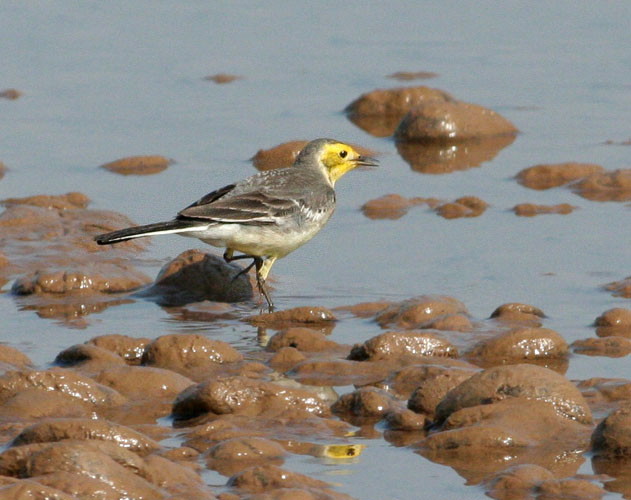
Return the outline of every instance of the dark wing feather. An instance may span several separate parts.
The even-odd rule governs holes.
[[[206,220],[210,222],[237,223],[256,225],[274,224],[276,217],[283,216],[299,209],[299,204],[295,200],[273,196],[257,191],[240,193],[233,196],[224,197],[231,189],[224,192],[225,188],[208,195],[180,212],[177,218],[193,218],[199,220]]]

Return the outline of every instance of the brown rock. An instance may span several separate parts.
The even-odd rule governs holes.
[[[26,388],[12,395],[0,405],[0,416],[10,420],[22,422],[35,421],[45,418],[89,418],[94,416],[95,408],[90,402],[78,399],[68,394],[56,391],[44,391],[37,388]]]
[[[21,391],[33,388],[43,391],[55,391],[72,397],[85,402],[99,406],[115,406],[125,403],[125,398],[115,391],[99,384],[87,377],[82,376],[70,370],[56,368],[42,371],[32,370],[9,371],[0,376],[0,401],[4,401]]]
[[[111,388],[135,401],[148,399],[149,400],[172,399],[185,389],[195,384],[194,381],[173,371],[154,367],[124,366],[111,367],[99,373],[94,377],[97,382]]]
[[[111,172],[123,175],[148,175],[158,173],[164,170],[173,163],[173,160],[159,155],[151,155],[147,156],[136,156],[128,157],[117,160],[101,165],[101,167]]]
[[[280,331],[271,337],[266,347],[267,350],[275,352],[285,347],[294,347],[300,351],[313,352],[329,351],[336,350],[345,349],[345,347],[333,341],[327,339],[325,335],[318,331],[309,328],[299,327],[293,327]]]
[[[389,78],[402,81],[406,81],[418,79],[428,79],[437,77],[438,75],[437,73],[425,71],[411,72],[400,71],[387,75],[387,78]]]
[[[625,202],[631,200],[631,169],[620,169],[615,171],[595,173],[579,181],[572,185],[573,191],[584,198],[594,201],[610,201]]]
[[[123,448],[142,456],[153,452],[161,448],[158,443],[146,436],[128,427],[101,419],[77,418],[67,418],[63,419],[52,419],[29,426],[18,435],[13,442],[14,447],[26,444],[54,442],[66,440],[100,440],[112,442]]]
[[[492,498],[500,500],[515,498],[527,498],[536,490],[534,489],[545,481],[554,480],[554,476],[551,471],[543,467],[532,464],[524,464],[510,467],[491,478],[485,481],[487,488],[487,494]]]
[[[603,286],[604,289],[613,292],[612,295],[627,298],[631,298],[631,277],[628,277],[620,281],[610,283]]]
[[[245,468],[260,464],[261,465],[271,465],[280,466],[284,461],[286,453],[283,447],[274,441],[259,437],[241,437],[224,440],[220,442],[208,450],[207,455],[207,464],[210,469],[216,470],[223,475],[232,475],[239,472]]]
[[[228,485],[241,490],[253,493],[272,490],[279,488],[308,488],[325,489],[331,486],[327,483],[311,478],[305,475],[293,472],[274,466],[254,466],[246,469],[230,478]]]
[[[467,141],[487,137],[507,135],[516,135],[518,131],[512,123],[497,113],[487,108],[474,104],[453,100],[433,100],[424,102],[415,106],[403,117],[394,134],[396,140],[406,142],[446,142]]]
[[[339,306],[334,309],[336,311],[350,312],[354,316],[361,318],[369,318],[385,310],[388,306],[392,305],[392,302],[386,301],[380,301],[378,302],[368,302],[345,306]]]
[[[543,190],[561,186],[587,177],[593,174],[605,171],[602,166],[595,164],[572,162],[555,164],[540,164],[521,170],[516,177],[519,183],[529,188],[539,190]]]
[[[595,320],[596,334],[600,337],[618,336],[631,339],[631,310],[624,308],[614,308],[606,311]]]
[[[392,331],[381,334],[368,340],[363,344],[354,346],[347,359],[361,361],[371,361],[412,357],[440,356],[449,357],[458,357],[457,348],[436,333],[428,331],[416,332],[411,331],[397,332]]]
[[[185,374],[201,369],[212,368],[217,365],[243,361],[243,356],[226,342],[207,338],[197,334],[172,334],[159,337],[147,345],[142,361],[144,365],[152,366],[172,370],[179,373]]]
[[[377,323],[383,328],[395,327],[407,329],[424,328],[426,324],[442,316],[454,314],[467,313],[465,306],[459,301],[451,297],[443,296],[425,295],[392,304],[379,313],[376,318]]]
[[[9,198],[1,201],[2,205],[9,207],[17,205],[24,205],[40,207],[55,210],[66,210],[83,209],[87,207],[91,200],[84,194],[77,192],[71,192],[64,195],[50,196],[52,195],[37,195],[20,198]]]
[[[64,294],[72,292],[84,294],[95,293],[117,293],[133,291],[150,282],[149,278],[143,274],[136,271],[128,266],[111,264],[101,264],[99,268],[100,272],[93,272],[87,269],[67,270],[39,270],[17,279],[14,283],[11,292],[17,295],[46,294]]]
[[[8,345],[2,344],[0,347],[0,366],[6,366],[8,370],[9,367],[18,368],[26,368],[32,366],[32,361],[24,354],[20,351],[15,348]]]
[[[485,404],[464,408],[451,414],[440,431],[432,433],[419,443],[420,453],[427,458],[464,470],[469,481],[475,481],[506,468],[507,463],[531,463],[555,470],[559,476],[568,475],[567,469],[575,470],[582,460],[576,451],[588,449],[590,427],[559,415],[552,406],[540,400],[508,399],[490,404]],[[565,456],[569,459],[564,463],[558,460],[558,456]],[[570,457],[572,453],[577,455],[574,466]]]
[[[426,416],[414,412],[408,409],[396,409],[386,415],[386,420],[388,427],[392,430],[407,431],[405,432],[414,431],[423,431],[430,423]]]
[[[253,416],[272,416],[292,412],[322,416],[327,416],[329,412],[328,404],[312,392],[302,389],[286,387],[279,384],[236,376],[212,379],[183,391],[175,400],[173,408],[173,416],[179,420],[189,419],[209,413],[217,415],[234,414]]]
[[[275,370],[279,372],[284,372],[288,371],[294,367],[299,363],[308,358],[297,349],[293,347],[281,347],[269,361],[269,365]]]
[[[193,248],[184,252],[163,267],[152,286],[142,292],[143,296],[152,298],[162,306],[181,306],[193,302],[199,302],[205,300],[221,302],[238,302],[251,299],[253,295],[252,285],[247,274],[240,274],[242,268],[234,264],[228,263],[222,258]]]
[[[379,89],[362,95],[347,106],[345,110],[350,120],[360,128],[377,137],[386,137],[392,135],[400,121],[409,110],[415,106],[424,102],[436,100],[441,101],[448,101],[454,99],[448,94],[440,90],[422,86],[406,87],[390,89]]]
[[[371,219],[388,219],[395,220],[401,218],[407,213],[409,209],[415,206],[426,204],[433,208],[439,201],[431,198],[406,198],[397,194],[389,194],[369,201],[362,205],[361,209],[364,215]]]
[[[474,196],[466,196],[457,199],[453,202],[443,204],[438,206],[436,209],[437,214],[447,219],[451,219],[465,217],[476,217],[482,215],[488,206],[488,204],[482,200]]]
[[[140,364],[146,345],[152,341],[148,338],[136,338],[124,335],[116,334],[110,334],[95,337],[87,341],[87,343],[110,351],[116,354],[122,358],[128,363],[133,365]]]
[[[13,100],[17,99],[23,95],[23,93],[22,92],[18,90],[13,88],[8,88],[10,89],[5,89],[1,91],[0,92],[0,98],[4,98],[9,100]]]
[[[292,326],[316,325],[319,326],[332,325],[336,320],[335,316],[330,310],[323,307],[314,307],[304,306],[271,313],[261,314],[247,318],[247,321],[256,326],[263,326],[276,329],[286,328]]]
[[[212,81],[217,84],[226,84],[244,78],[241,76],[223,73],[218,73],[216,74],[207,76],[203,79],[210,81]]]
[[[406,406],[416,413],[433,416],[438,405],[448,393],[450,391],[472,376],[476,372],[466,369],[451,368],[445,369],[440,373],[425,378],[417,387],[411,395]]]
[[[602,421],[598,425],[594,431],[592,437],[592,449],[595,454],[610,457],[631,457],[631,404],[625,402],[621,407],[613,411]]]
[[[530,217],[545,214],[559,214],[566,215],[571,213],[578,207],[565,203],[554,205],[540,205],[529,203],[520,203],[522,204],[515,205],[512,210],[514,211],[517,216]]]
[[[0,498],[7,500],[19,500],[23,499],[44,500],[75,500],[76,498],[55,488],[46,486],[38,482],[27,479],[16,480],[18,479],[11,479],[10,482],[0,486]]]
[[[437,418],[442,421],[452,413],[460,409],[478,405],[490,404],[501,400],[516,398],[542,401],[553,407],[560,416],[585,424],[591,423],[592,419],[591,412],[579,390],[569,381],[564,377],[553,371],[539,366],[527,364],[499,366],[488,369],[474,375],[449,392],[436,409]]]
[[[577,479],[567,478],[565,479],[554,479],[546,481],[539,485],[537,489],[540,498],[572,498],[590,500],[600,500],[607,492],[605,489],[585,479]]]
[[[180,499],[213,500],[216,498],[210,487],[206,486],[199,475],[189,467],[174,462],[162,456],[156,455],[150,455],[144,459],[145,467],[140,473],[144,479],[164,490],[171,494],[168,498],[175,499]]]
[[[596,356],[606,356],[614,358],[623,357],[631,353],[631,339],[622,337],[613,336],[609,336],[604,338],[591,338],[574,341],[571,346],[574,352],[585,355]]]
[[[395,407],[394,401],[387,393],[378,389],[371,387],[363,387],[340,397],[331,407],[332,412],[344,419],[355,417],[360,417],[379,420],[382,418]]]
[[[541,318],[545,318],[544,312],[540,309],[531,305],[519,303],[506,303],[495,309],[491,315],[490,318],[511,324],[526,324],[532,326],[541,326]]]
[[[531,360],[555,358],[567,356],[568,352],[568,346],[566,342],[558,333],[551,329],[534,327],[521,327],[513,328],[498,335],[480,342],[473,348],[469,354],[472,358],[481,360],[485,366],[523,360]]]
[[[383,380],[392,369],[392,364],[388,361],[383,362],[377,361],[370,363],[337,359],[330,360],[324,359],[307,359],[307,360],[297,363],[290,372],[292,378],[306,384],[328,386],[361,385],[372,383]]]
[[[124,360],[116,354],[108,350],[96,346],[87,344],[77,344],[66,349],[57,355],[55,359],[55,364],[59,366],[68,367],[81,367],[85,370],[92,371],[101,370],[113,366],[125,364]]]

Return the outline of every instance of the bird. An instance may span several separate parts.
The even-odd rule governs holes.
[[[270,271],[276,260],[284,257],[309,241],[325,226],[334,212],[336,203],[335,182],[346,173],[358,167],[374,167],[379,165],[375,158],[358,153],[354,147],[334,139],[320,138],[307,143],[297,156],[292,166],[264,171],[209,193],[182,210],[171,220],[127,228],[95,236],[98,245],[109,245],[141,237],[171,234],[197,238],[206,244],[225,249],[223,257],[226,262],[242,259],[253,259],[237,276],[248,272],[254,266],[256,270],[256,282],[260,293],[265,299],[270,313],[276,309],[265,284]]]

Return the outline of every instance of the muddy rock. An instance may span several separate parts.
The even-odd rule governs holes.
[[[149,278],[145,275],[136,271],[128,266],[102,263],[94,271],[87,269],[65,270],[50,270],[42,269],[21,277],[14,282],[11,290],[15,295],[80,293],[84,294],[95,293],[117,293],[133,291],[150,282]]]
[[[111,172],[123,175],[148,175],[161,172],[174,162],[172,160],[160,155],[150,155],[146,156],[138,156],[126,157],[101,165],[101,167]]]
[[[293,472],[274,466],[259,465],[248,468],[230,478],[228,485],[241,490],[253,493],[274,490],[280,488],[308,488],[325,489],[331,486],[327,483],[311,478],[305,475]]]
[[[392,304],[380,312],[375,318],[378,324],[383,328],[391,328],[395,327],[404,329],[425,328],[428,323],[435,320],[440,317],[455,314],[466,314],[467,311],[463,303],[449,296],[425,295]]]
[[[293,326],[315,325],[319,327],[326,326],[332,326],[337,320],[333,312],[326,308],[314,306],[314,307],[307,306],[303,307],[298,307],[277,312],[261,314],[247,318],[248,322],[254,325],[267,327],[275,329],[281,329]]]
[[[611,336],[603,338],[591,338],[574,341],[571,345],[573,352],[585,355],[594,356],[605,356],[615,358],[626,356],[631,353],[631,338],[627,338],[615,336]]]
[[[358,127],[377,137],[386,137],[392,135],[400,121],[411,108],[428,101],[437,101],[442,102],[454,100],[449,94],[443,91],[423,86],[405,87],[389,89],[378,89],[362,95],[348,105],[345,109],[349,119]]]
[[[316,438],[321,441],[338,440],[351,433],[352,427],[348,424],[337,419],[312,416],[294,415],[275,417],[267,417],[261,416],[254,418],[246,415],[226,414],[214,418],[207,423],[196,427],[187,433],[185,445],[201,452],[205,452],[217,444],[228,439],[256,437],[262,437],[282,443],[301,442],[311,441]]]
[[[466,196],[457,199],[453,202],[445,203],[435,208],[437,214],[444,218],[449,219],[468,217],[476,217],[482,215],[488,206],[486,202],[474,196]]]
[[[407,72],[409,71],[400,71],[385,76],[388,78],[397,80],[402,81],[406,81],[420,79],[430,79],[439,76],[437,73],[425,71]]]
[[[429,331],[416,332],[412,331],[400,332],[391,331],[381,334],[353,347],[348,357],[349,360],[368,361],[431,356],[438,357],[458,357],[457,348],[436,333]]]
[[[152,341],[148,338],[136,338],[119,334],[110,334],[95,337],[87,341],[87,343],[110,351],[121,357],[129,364],[135,365],[140,364],[146,345]]]
[[[625,401],[620,407],[612,412],[602,421],[598,425],[594,431],[592,437],[592,451],[597,455],[612,457],[631,457],[631,403]]]
[[[445,369],[433,376],[428,376],[424,378],[410,396],[407,405],[408,408],[416,413],[431,416],[435,414],[436,408],[446,395],[450,391],[472,376],[475,372],[468,369],[451,368]]]
[[[356,317],[363,318],[369,318],[375,316],[394,303],[387,301],[380,301],[378,302],[367,302],[344,306],[338,306],[333,310],[337,311],[347,312]]]
[[[541,164],[526,168],[522,170],[517,174],[516,178],[520,184],[531,189],[540,190],[544,190],[565,185],[570,183],[604,171],[602,166],[595,164],[572,162],[555,164]]]
[[[0,368],[3,372],[6,369],[27,368],[32,366],[32,361],[24,354],[20,351],[8,345],[1,344],[0,347]]]
[[[44,391],[37,388],[28,388],[19,391],[8,398],[0,406],[0,416],[8,420],[17,421],[24,425],[29,422],[51,417],[60,418],[86,418],[93,417],[96,409],[92,403],[78,399],[68,394],[56,391]]]
[[[128,398],[136,401],[145,399],[156,400],[172,399],[185,389],[195,384],[194,381],[173,371],[155,367],[148,367],[128,366],[124,365],[109,368],[95,375],[94,379],[101,384],[110,387]]]
[[[212,339],[196,334],[172,334],[159,337],[147,345],[142,360],[143,365],[168,369],[185,375],[214,368],[218,365],[243,361],[243,356],[226,342]]]
[[[446,331],[469,332],[473,330],[473,324],[467,316],[463,314],[449,314],[437,318],[426,323],[425,328],[437,330]]]
[[[496,402],[463,408],[451,414],[440,430],[431,434],[419,443],[419,452],[427,458],[467,471],[466,476],[471,481],[478,481],[492,472],[504,469],[510,464],[527,463],[539,465],[552,470],[563,476],[573,473],[582,461],[576,450],[587,450],[592,427],[561,416],[553,406],[544,401],[512,398]],[[558,456],[567,456],[567,461],[560,461]]]
[[[468,141],[486,137],[509,135],[516,135],[518,131],[512,123],[497,113],[487,108],[474,104],[453,100],[432,100],[420,103],[409,110],[395,130],[394,135],[397,141],[410,142],[447,142]]]
[[[37,195],[21,198],[10,198],[1,200],[0,203],[6,207],[10,207],[20,205],[25,205],[39,207],[54,210],[66,210],[83,209],[87,207],[91,200],[84,194],[77,192],[71,192],[64,195]]]
[[[544,312],[540,309],[532,305],[519,303],[507,303],[501,305],[494,310],[490,317],[490,318],[503,323],[514,324],[524,324],[530,326],[537,327],[541,325],[541,321],[545,316]]]
[[[209,487],[205,485],[198,473],[193,470],[189,467],[177,463],[158,455],[151,455],[144,458],[145,467],[141,473],[142,477],[172,495],[167,497],[173,499],[179,498],[186,499],[213,500],[216,498]]]
[[[530,464],[524,464],[510,467],[491,478],[486,480],[487,494],[492,498],[500,500],[515,498],[529,498],[534,492],[536,487],[545,481],[554,480],[554,476],[551,471],[538,465]]]
[[[363,387],[348,394],[341,396],[331,407],[332,412],[345,420],[350,418],[357,417],[379,420],[383,418],[388,413],[395,408],[395,402],[386,392],[372,387]]]
[[[38,499],[55,500],[73,500],[76,498],[58,489],[46,486],[33,480],[25,479],[2,478],[2,483],[0,483],[0,498],[8,500],[29,499],[40,500]]]
[[[557,214],[566,215],[571,213],[578,207],[565,203],[554,205],[541,205],[529,203],[522,203],[514,206],[512,209],[517,216],[528,217],[533,217],[538,215],[551,214]]]
[[[627,298],[631,298],[631,276],[624,279],[616,282],[609,283],[603,286],[604,289],[612,292],[612,295]]]
[[[66,367],[78,367],[88,372],[101,370],[106,368],[125,364],[124,360],[116,354],[108,350],[93,345],[85,344],[77,344],[66,349],[57,355],[54,362],[56,365]]]
[[[362,385],[377,382],[384,379],[393,368],[392,363],[388,361],[377,361],[370,363],[338,359],[308,359],[296,364],[288,373],[292,378],[305,384],[329,386]]]
[[[247,274],[239,275],[243,268],[233,264],[225,262],[223,258],[195,249],[184,252],[163,267],[152,285],[140,294],[145,297],[150,297],[162,306],[181,306],[193,302],[199,302],[205,300],[221,302],[238,302],[248,300],[253,297],[253,287]]]
[[[631,310],[624,308],[614,308],[606,311],[595,320],[596,334],[600,337],[620,336],[631,339]]]
[[[572,185],[572,190],[577,194],[582,197],[592,201],[605,201],[626,202],[631,200],[631,169],[619,169],[619,170],[595,173],[579,181]]]
[[[388,429],[408,432],[413,431],[422,431],[430,425],[430,421],[426,416],[404,408],[398,408],[392,410],[386,414],[385,419]]]
[[[48,370],[28,370],[10,371],[0,376],[0,401],[4,401],[21,391],[34,388],[41,391],[61,393],[85,402],[99,406],[116,406],[124,403],[126,399],[114,390],[99,384],[93,380],[66,369],[55,368]]]
[[[209,468],[216,470],[224,476],[230,476],[237,473],[246,468],[257,465],[272,465],[279,466],[283,464],[284,458],[287,454],[282,446],[276,442],[271,440],[259,437],[242,437],[229,439],[220,442],[208,450],[206,454],[206,462]]]
[[[583,424],[590,424],[592,420],[591,412],[579,390],[566,378],[551,370],[539,366],[527,364],[517,364],[490,368],[474,375],[449,392],[436,409],[437,418],[441,421],[447,418],[450,414],[463,408],[480,405],[485,405],[512,398],[541,401],[553,407],[557,414],[567,419],[573,420]]]
[[[535,360],[564,357],[568,355],[568,344],[558,333],[551,329],[535,327],[522,327],[513,328],[488,339],[482,341],[472,348],[469,354],[471,358],[481,361],[483,365],[488,366],[523,360]]]
[[[276,351],[276,354],[269,359],[268,363],[272,368],[278,372],[287,372],[303,361],[307,359],[305,355],[297,349],[293,347],[282,347]]]
[[[123,465],[113,457],[91,445],[75,441],[62,441],[47,444],[36,449],[26,459],[21,473],[21,477],[37,477],[38,482],[61,490],[80,498],[94,498],[98,491],[107,492],[100,498],[119,498],[123,496],[135,498],[161,499],[163,496],[156,486],[152,485],[129,468]],[[94,479],[86,482],[85,479]]]
[[[412,393],[427,380],[448,372],[452,370],[459,371],[468,371],[471,375],[479,370],[479,368],[464,361],[457,359],[438,357],[415,358],[412,364],[402,367],[399,362],[390,373],[385,378],[374,385],[391,393],[398,399],[406,400],[411,397]],[[374,363],[366,363],[372,366]]]
[[[395,220],[404,216],[411,207],[427,204],[432,208],[438,204],[438,200],[431,198],[422,198],[418,197],[410,198],[406,198],[397,194],[389,194],[369,201],[362,205],[361,209],[364,215],[371,219],[388,219]]]
[[[119,446],[142,456],[158,450],[160,445],[148,437],[128,427],[99,419],[53,419],[35,424],[23,430],[15,439],[13,443],[14,446],[35,443],[55,442],[69,439],[76,440],[94,439],[113,442]]]
[[[477,167],[494,159],[500,151],[513,143],[515,139],[515,135],[498,136],[459,143],[396,142],[395,146],[400,156],[414,171],[427,174],[445,174]]]
[[[13,100],[17,99],[23,95],[23,93],[22,92],[18,90],[13,88],[8,88],[10,89],[5,89],[1,91],[0,92],[0,98],[8,99],[9,100]]]
[[[271,416],[291,412],[297,412],[326,417],[329,413],[329,408],[327,403],[313,392],[304,389],[292,388],[283,385],[237,376],[212,379],[192,387],[182,392],[176,399],[173,406],[173,416],[180,420],[190,419],[205,414],[221,415],[226,414],[235,414],[253,416]]]
[[[312,329],[301,327],[293,327],[281,331],[272,336],[267,344],[266,349],[274,352],[278,351],[284,347],[293,347],[300,351],[311,352],[315,352],[339,350],[345,350],[346,347],[327,339],[325,335],[318,331]]]

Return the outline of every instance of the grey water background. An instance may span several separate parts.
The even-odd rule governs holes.
[[[631,67],[630,2],[498,2],[334,2],[302,3],[237,1],[27,2],[0,2],[0,89],[14,87],[25,93],[15,101],[0,100],[0,159],[10,169],[0,183],[0,198],[79,191],[91,197],[91,208],[119,210],[140,224],[166,219],[207,192],[255,172],[248,159],[258,151],[289,140],[334,137],[381,151],[379,170],[351,173],[338,182],[338,209],[328,227],[311,242],[274,266],[275,300],[281,309],[304,305],[335,306],[375,300],[400,300],[422,294],[447,294],[462,300],[475,320],[485,318],[502,302],[524,302],[542,308],[548,317],[543,325],[561,332],[568,342],[595,335],[591,323],[605,310],[630,304],[599,289],[602,284],[630,276],[629,204],[587,201],[564,189],[539,192],[523,188],[512,178],[521,169],[535,164],[574,161],[598,163],[609,169],[631,167],[629,146],[602,144],[631,138]],[[346,119],[342,108],[365,91],[403,85],[385,76],[396,71],[435,71],[440,77],[415,83],[443,89],[460,99],[490,107],[511,120],[522,131],[515,142],[481,167],[441,176],[413,172],[389,139],[371,137]],[[88,316],[82,329],[39,317],[8,293],[10,282],[0,293],[0,341],[18,347],[43,367],[62,349],[106,332],[155,337],[163,334],[194,331],[225,340],[246,351],[256,347],[256,331],[242,322],[179,321],[153,303],[140,300]],[[287,462],[288,467],[340,485],[339,490],[363,499],[414,498],[421,487],[425,498],[474,498],[481,494],[451,470],[379,439],[367,441],[367,450],[352,464],[333,464],[298,456]],[[365,201],[390,193],[451,199],[476,194],[491,205],[482,217],[448,221],[420,207],[396,221],[366,219],[358,209]],[[119,157],[159,153],[178,162],[154,176],[121,177],[96,167]],[[594,376],[631,378],[629,360],[573,355],[567,375],[574,380]],[[169,260],[190,247],[209,248],[186,238],[156,237],[143,257],[143,271],[152,276]],[[568,216],[516,217],[509,209],[518,202],[569,203],[580,208]],[[378,327],[365,320],[347,319],[334,328],[332,339],[353,344],[380,333]],[[219,72],[244,76],[231,84],[217,85],[202,78]],[[587,461],[580,472],[591,472]]]

